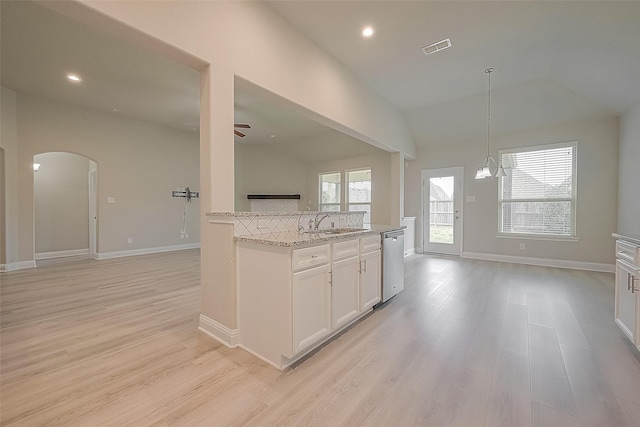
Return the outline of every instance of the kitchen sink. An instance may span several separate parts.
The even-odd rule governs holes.
[[[329,234],[341,234],[346,233],[357,232],[366,231],[366,229],[358,228],[332,228],[328,229],[318,230],[321,232]]]
[[[359,228],[350,228],[345,227],[341,228],[332,228],[315,230],[305,231],[301,232],[305,234],[315,235],[319,236],[325,234],[334,235],[351,233],[358,232],[367,231],[367,229]]]

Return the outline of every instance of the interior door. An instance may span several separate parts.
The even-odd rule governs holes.
[[[462,246],[461,241],[462,215],[461,202],[463,191],[463,167],[454,167],[450,168],[422,170],[422,194],[423,252],[455,255],[460,256]]]

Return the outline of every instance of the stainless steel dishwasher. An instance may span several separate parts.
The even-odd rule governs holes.
[[[385,302],[404,289],[404,230],[396,230],[382,233],[382,298],[381,303]]]

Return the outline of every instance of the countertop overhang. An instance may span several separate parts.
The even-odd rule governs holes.
[[[636,245],[640,246],[640,235],[636,234],[613,233],[612,233],[613,237],[619,240],[623,240]]]
[[[284,247],[299,247],[310,246],[321,243],[326,242],[369,235],[379,234],[390,231],[400,230],[406,228],[405,226],[377,225],[370,225],[358,231],[349,232],[336,234],[323,232],[323,229],[316,232],[276,232],[233,237],[236,241]]]

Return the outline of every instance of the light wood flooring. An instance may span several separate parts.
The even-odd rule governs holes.
[[[151,426],[304,425],[343,426],[640,426],[640,357],[613,322],[613,274],[607,274],[418,255],[406,259],[406,290],[293,368],[281,373],[240,349],[228,349],[196,330],[199,311],[199,251],[180,252],[101,261],[81,260],[43,265],[36,269],[0,274],[1,307],[1,426]]]

